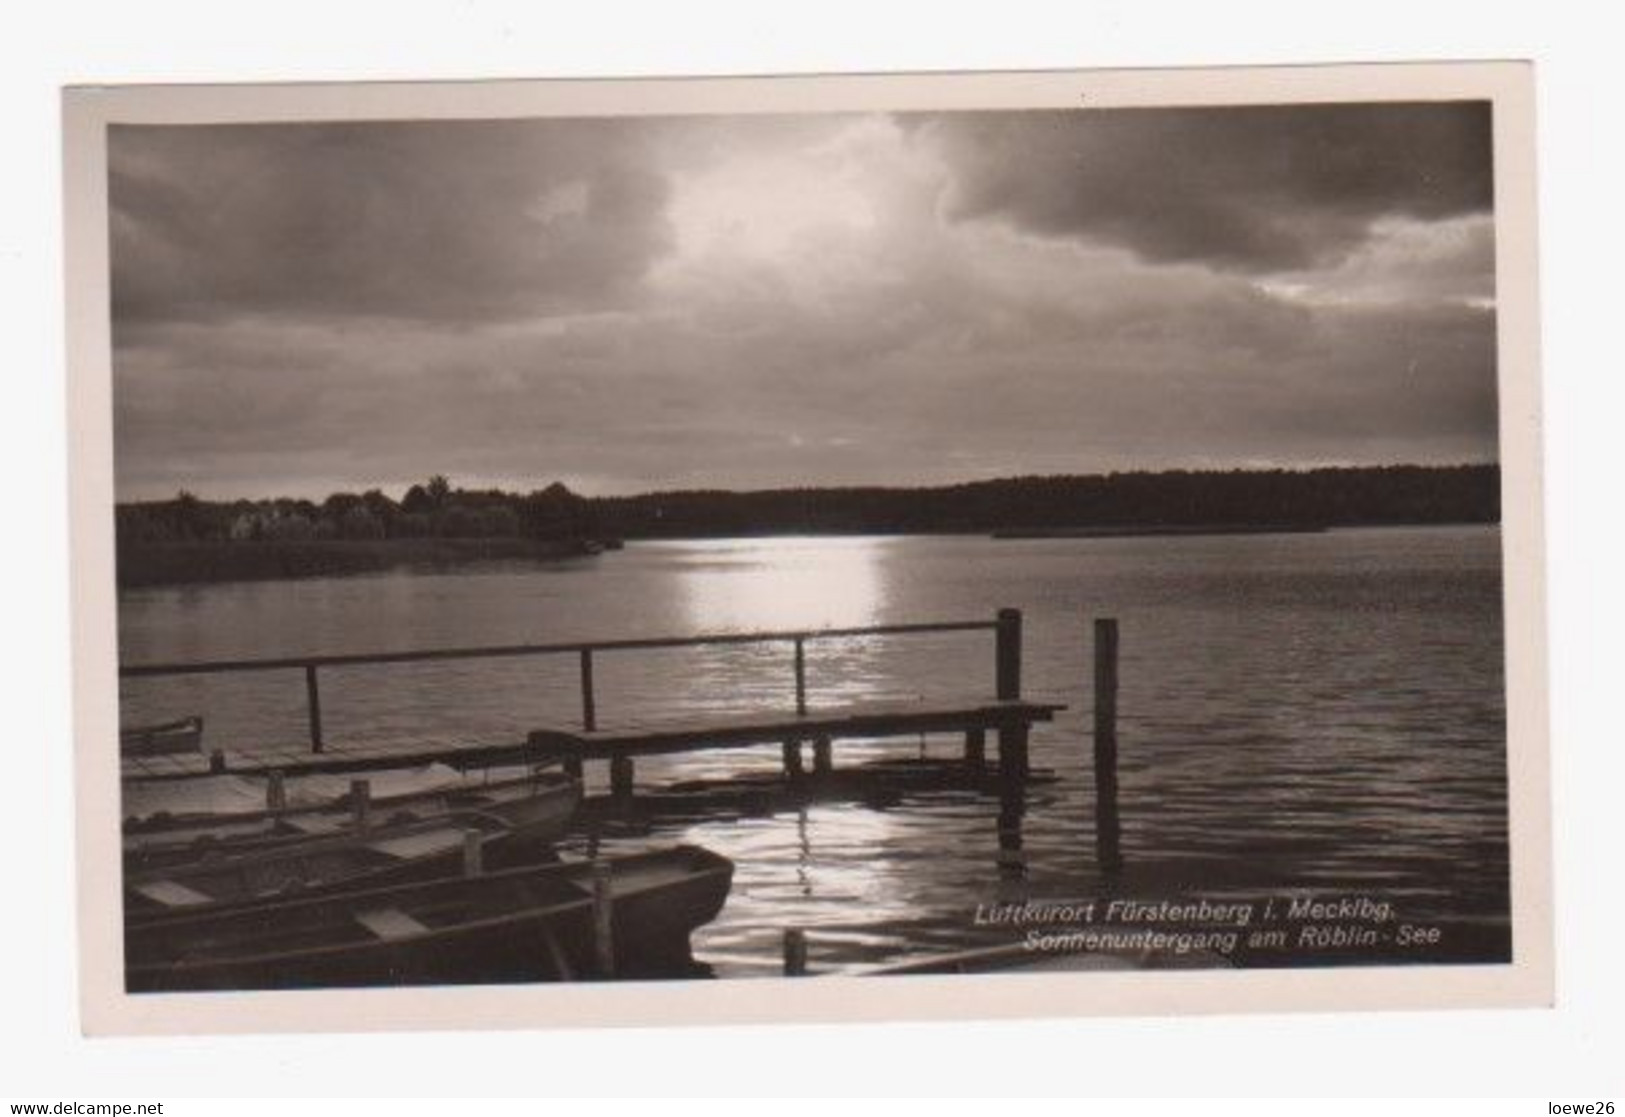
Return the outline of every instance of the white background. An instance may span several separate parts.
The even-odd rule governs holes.
[[[1621,220],[1621,45],[1609,22],[1578,4],[1425,6],[1416,0],[1345,5],[1147,2],[888,6],[862,3],[496,3],[340,5],[336,2],[144,3],[11,6],[0,31],[0,110],[4,115],[0,259],[3,493],[0,781],[0,1099],[175,1098],[187,1095],[738,1090],[1058,1090],[1109,1093],[1487,1093],[1581,1100],[1625,1093],[1620,830],[1625,774],[1613,695],[1621,688],[1622,591],[1619,513]],[[1529,57],[1538,62],[1541,216],[1559,982],[1557,1009],[1533,1011],[610,1032],[88,1041],[77,1034],[74,944],[64,397],[61,331],[58,87],[65,83],[251,81],[1056,68]]]

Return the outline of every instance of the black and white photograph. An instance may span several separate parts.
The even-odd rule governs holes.
[[[136,1006],[285,991],[682,985],[697,1006],[720,984],[757,983],[787,1004],[823,983],[883,999],[993,976],[1089,1005],[1089,989],[1151,973],[1375,976],[1504,975],[1548,953],[1539,890],[1514,897],[1512,804],[1519,763],[1543,765],[1545,741],[1508,704],[1521,639],[1507,602],[1539,585],[1506,531],[1528,493],[1529,454],[1508,462],[1507,384],[1533,391],[1527,349],[1507,347],[1508,220],[1504,76],[1417,91],[1344,81],[1312,97],[1209,94],[1087,97],[777,97],[687,97],[682,83],[645,83],[637,112],[568,105],[387,112],[334,86],[315,112],[252,112],[198,89],[180,112],[102,101],[103,306],[108,473],[92,530],[107,541],[110,733],[78,747],[116,807],[82,794],[80,824],[105,837],[108,904],[84,909],[114,948],[114,996]]]

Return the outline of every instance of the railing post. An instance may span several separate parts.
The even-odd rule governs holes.
[[[795,685],[796,711],[798,716],[805,716],[807,712],[806,675],[805,670],[805,642],[803,637],[798,635],[794,640],[794,663]]]
[[[580,651],[580,676],[582,703],[582,717],[585,730],[591,732],[596,730],[596,712],[593,673],[593,661],[591,648],[583,647]]]
[[[1094,621],[1094,740],[1093,757],[1096,798],[1097,859],[1103,871],[1114,872],[1121,868],[1117,759],[1118,621],[1110,618],[1099,618]]]
[[[317,679],[317,667],[313,664],[306,664],[305,669],[309,734],[313,752],[321,753],[324,748],[319,690]]]

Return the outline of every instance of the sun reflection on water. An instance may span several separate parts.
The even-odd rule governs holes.
[[[855,627],[878,623],[888,599],[883,557],[895,541],[881,538],[817,539],[798,537],[669,543],[679,554],[678,585],[691,631],[704,632]]]

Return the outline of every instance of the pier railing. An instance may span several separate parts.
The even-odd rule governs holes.
[[[813,642],[840,639],[986,631],[995,632],[995,695],[1002,700],[1019,699],[1021,688],[1022,615],[1018,609],[1000,609],[993,619],[670,637],[429,649],[370,653],[122,665],[119,670],[121,679],[252,672],[300,671],[304,674],[310,746],[318,754],[324,749],[319,670],[329,668],[517,657],[577,656],[579,667],[582,726],[589,733],[598,729],[598,711],[594,680],[594,658],[599,654],[676,648],[778,643],[792,645],[796,714],[805,715],[808,709],[806,646]]]

